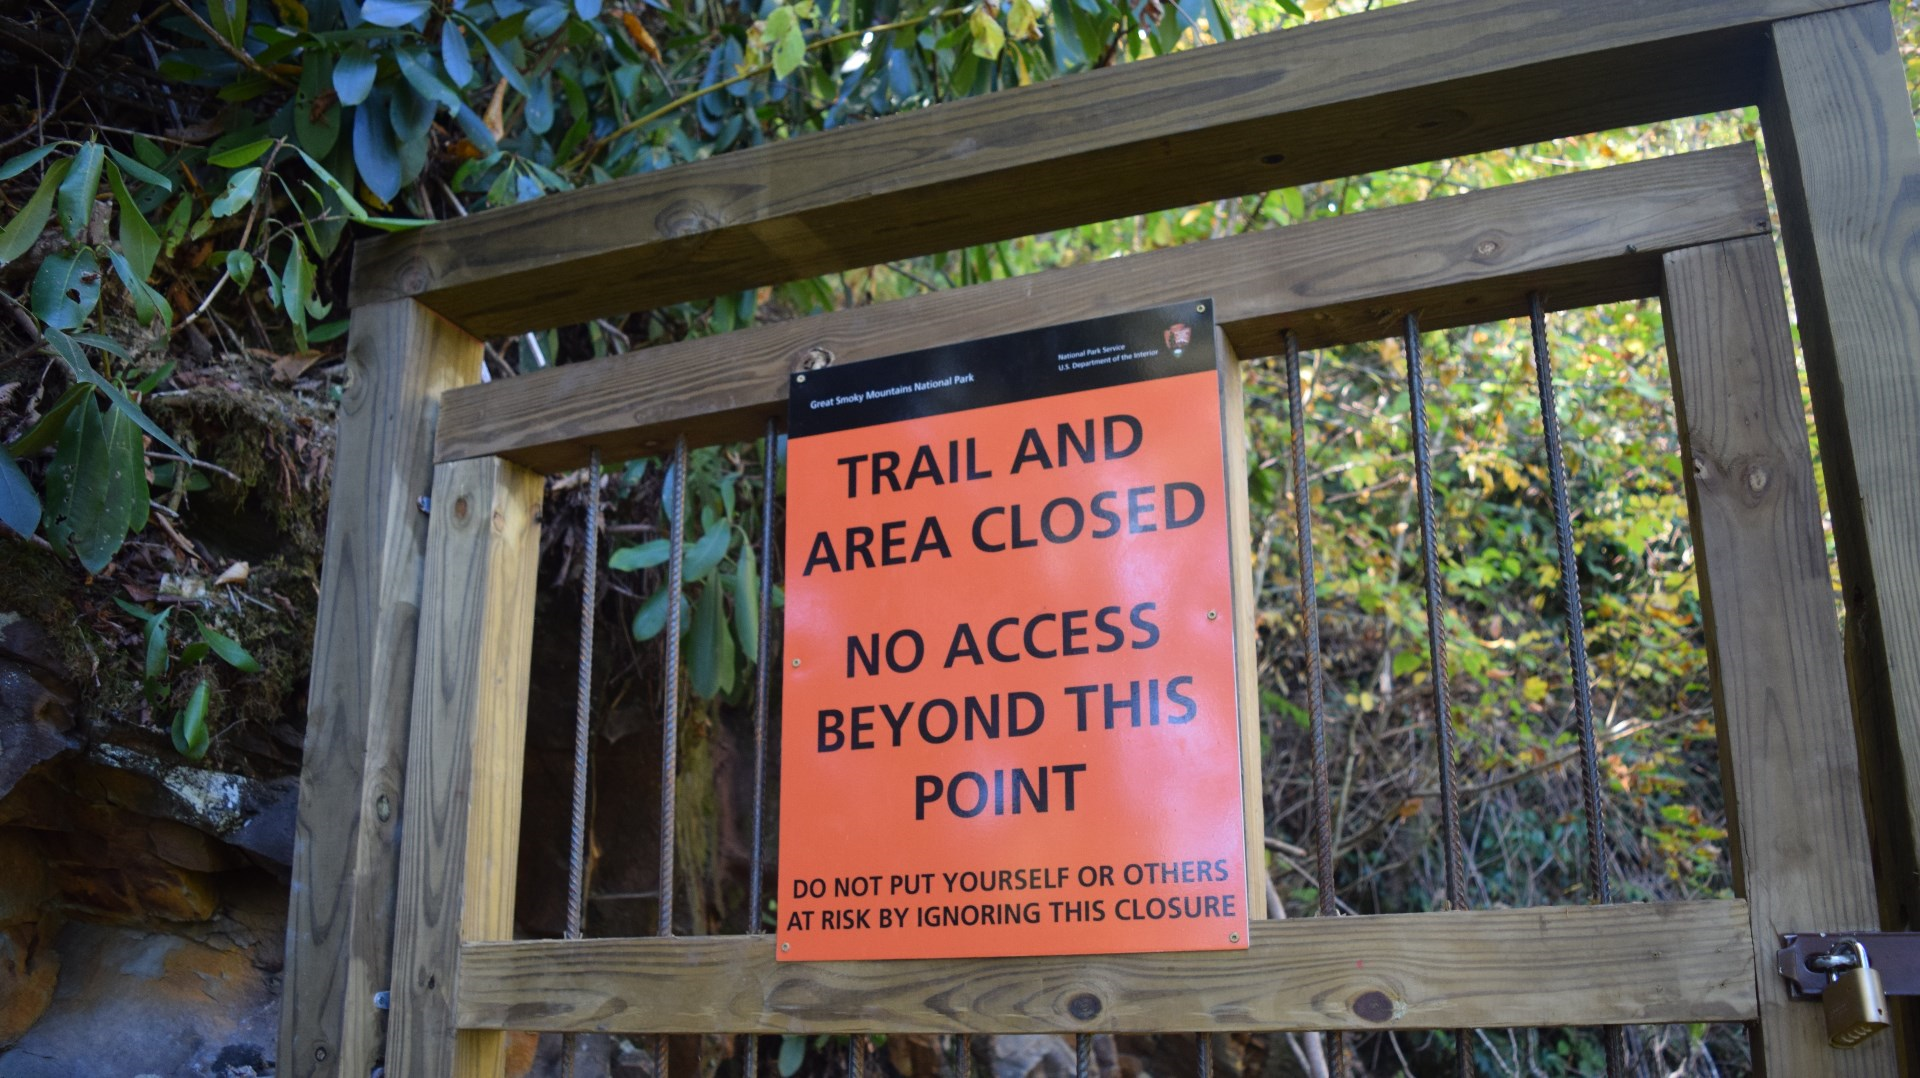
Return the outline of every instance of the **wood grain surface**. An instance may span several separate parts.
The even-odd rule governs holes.
[[[519,332],[1147,211],[1752,103],[1758,98],[1764,30],[1768,21],[1843,6],[1850,0],[1427,0],[1081,74],[685,164],[358,244],[353,279],[353,305],[412,295],[479,336]]]
[[[1722,748],[1722,786],[1734,839],[1736,879],[1750,905],[1755,968],[1770,971],[1782,932],[1872,929],[1878,921],[1856,746],[1820,512],[1776,249],[1769,239],[1756,237],[1676,252],[1666,256],[1666,326]],[[1789,1001],[1783,978],[1763,975],[1758,982],[1760,1018],[1754,1053],[1765,1074],[1781,1078],[1896,1074],[1894,1037],[1882,1036],[1847,1052],[1830,1050],[1820,1004]]]
[[[497,1032],[455,1030],[453,1011],[459,945],[466,941],[511,938],[512,931],[542,480],[537,474],[496,458],[446,464],[436,470],[414,691],[393,966],[392,1012],[385,1073],[393,1078],[500,1077],[504,1064],[504,1038]]]
[[[776,963],[772,937],[649,938],[473,944],[463,948],[458,1017],[464,1027],[625,1032],[1215,1032],[1261,1029],[1393,1029],[1744,1020],[1754,1016],[1754,969],[1745,902],[1715,902],[1520,909],[1254,922],[1248,951],[973,960]]]
[[[583,465],[591,445],[608,461],[662,451],[682,431],[697,445],[756,437],[768,417],[784,415],[789,373],[808,365],[862,361],[906,351],[1211,295],[1218,319],[1240,355],[1256,359],[1278,351],[1280,330],[1293,328],[1305,347],[1394,335],[1403,311],[1417,309],[1429,329],[1525,315],[1527,291],[1541,288],[1557,308],[1657,294],[1661,251],[1767,230],[1765,200],[1754,149],[1743,145],[1549,179],[1064,269],[730,333],[543,371],[448,394],[436,449],[439,460],[498,454],[547,473]]]
[[[1920,645],[1920,405],[1920,153],[1903,68],[1886,4],[1784,22],[1774,32],[1775,55],[1763,115],[1817,425],[1846,606],[1848,662],[1871,802],[1883,911],[1889,928],[1920,928]]]
[[[431,484],[433,430],[442,392],[479,378],[481,344],[411,300],[365,305],[353,311],[346,361],[347,380],[337,419],[337,439],[311,678],[290,900],[279,1057],[281,1075],[368,1075],[382,1054],[385,1014],[373,1006],[373,994],[388,987],[398,855],[398,834],[427,519],[416,506]]]
[[[1228,514],[1229,564],[1234,633],[1240,761],[1246,840],[1245,856],[1248,918],[1257,923],[1268,916],[1264,802],[1264,771],[1260,753],[1263,714],[1259,699],[1257,641],[1258,598],[1254,582],[1253,550],[1255,546],[1248,492],[1248,445],[1243,370],[1231,343],[1216,323],[1213,343],[1221,385],[1221,431]]]

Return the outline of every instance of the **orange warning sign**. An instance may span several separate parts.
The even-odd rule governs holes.
[[[781,960],[1068,954],[1244,948],[1248,919],[1225,469],[1209,302],[1199,301],[794,376],[790,412],[777,943]]]

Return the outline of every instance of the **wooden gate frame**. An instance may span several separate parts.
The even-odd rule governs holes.
[[[1845,1055],[1826,1050],[1817,1008],[1788,1004],[1770,959],[1779,931],[1912,926],[1920,764],[1920,366],[1920,159],[1892,24],[1884,0],[1424,0],[1413,4],[1000,93],[547,198],[359,246],[297,835],[280,1060],[281,1073],[366,1075],[385,1050],[390,1075],[499,1072],[500,1029],[1023,1030],[1375,1028],[1758,1019],[1757,1057],[1772,1075],[1895,1074],[1891,1039]],[[786,371],[820,353],[840,363],[979,333],[955,328],[990,311],[999,330],[1143,306],[1165,292],[1214,295],[1226,340],[1248,356],[1272,352],[1276,328],[1294,328],[1305,346],[1382,336],[1397,310],[1419,309],[1428,328],[1519,314],[1526,289],[1545,288],[1556,307],[1663,294],[1711,646],[1741,901],[1261,923],[1246,954],[774,966],[768,944],[728,938],[508,943],[541,473],[661,449],[682,432],[698,443],[749,438],[782,409]],[[478,387],[479,339],[1198,201],[1749,104],[1760,105],[1822,448],[1848,618],[1843,672],[1775,254],[1750,150],[1726,150],[1557,179],[751,330]],[[1387,995],[1392,1014],[1358,1008],[1355,992]],[[386,1031],[374,993],[392,987],[395,1011]],[[1091,1020],[1066,1002],[1090,992],[1102,1005]]]

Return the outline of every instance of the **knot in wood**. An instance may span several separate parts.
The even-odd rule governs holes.
[[[827,348],[820,346],[813,346],[801,351],[795,365],[796,370],[805,371],[818,370],[830,365],[834,362],[834,354]]]
[[[1756,496],[1764,493],[1771,481],[1771,474],[1769,469],[1765,464],[1755,463],[1748,466],[1746,470],[1746,484],[1750,492]]]
[[[425,260],[416,256],[406,260],[397,276],[401,291],[405,295],[415,295],[426,291],[431,284],[432,274]]]
[[[701,234],[721,226],[721,220],[703,204],[691,199],[679,199],[670,204],[656,216],[655,226],[661,237],[676,238]]]
[[[1103,1006],[1098,997],[1090,993],[1082,993],[1073,997],[1068,1004],[1068,1009],[1071,1016],[1077,1020],[1086,1021],[1093,1019],[1101,1013]]]
[[[1463,129],[1471,120],[1463,111],[1456,109],[1446,109],[1429,115],[1415,122],[1412,126],[1413,131],[1428,133]]]
[[[1507,247],[1506,237],[1496,234],[1487,234],[1477,239],[1474,244],[1473,253],[1473,261],[1483,263],[1494,261],[1504,253]]]
[[[453,508],[454,516],[457,521],[464,522],[469,514],[469,504],[467,499],[464,495],[456,498]]]
[[[1394,1006],[1392,1000],[1383,992],[1376,990],[1361,994],[1352,1002],[1351,1009],[1356,1016],[1366,1021],[1382,1023],[1391,1019],[1394,1014]]]

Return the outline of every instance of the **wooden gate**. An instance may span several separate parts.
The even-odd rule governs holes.
[[[544,199],[360,246],[303,775],[280,1061],[286,1075],[499,1073],[503,1031],[733,1032],[1358,1030],[1748,1021],[1761,1067],[1774,1076],[1897,1073],[1896,1037],[1843,1054],[1828,1049],[1819,1007],[1790,1001],[1772,966],[1780,932],[1913,928],[1920,728],[1920,151],[1884,0],[1423,0],[1417,3],[992,95]],[[1227,356],[1390,337],[1408,312],[1430,329],[1522,315],[1536,291],[1560,308],[1655,295],[1664,300],[1741,896],[1738,900],[1259,922],[1245,953],[777,965],[767,937],[510,941],[541,475],[672,448],[757,437],[783,410],[788,372],[980,336],[1211,294]],[[478,386],[481,339],[1092,221],[1455,155],[1753,104],[1760,106],[1822,449],[1847,611],[1843,654],[1760,161],[1750,145],[1607,169],[783,323]]]

